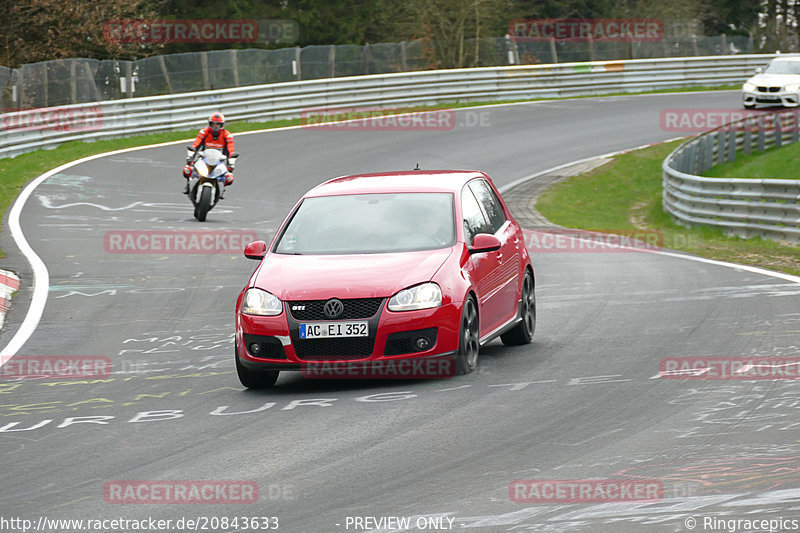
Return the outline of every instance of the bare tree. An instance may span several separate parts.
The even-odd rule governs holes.
[[[419,31],[426,44],[429,59],[432,65],[441,68],[454,68],[476,66],[480,64],[480,38],[487,33],[496,36],[502,35],[510,17],[508,0],[409,0],[409,6],[418,24]],[[468,40],[473,40],[470,47]]]

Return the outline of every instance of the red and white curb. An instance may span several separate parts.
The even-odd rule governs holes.
[[[18,276],[12,272],[0,269],[0,329],[3,328],[5,316],[11,306],[11,295],[19,289],[20,283]]]

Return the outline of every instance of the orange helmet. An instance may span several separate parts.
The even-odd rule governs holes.
[[[220,113],[212,113],[209,118],[208,120],[209,126],[213,126],[214,123],[219,123],[223,129],[225,120],[224,115]]]

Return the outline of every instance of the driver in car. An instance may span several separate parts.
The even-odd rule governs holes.
[[[399,247],[418,247],[427,248],[433,246],[442,246],[446,244],[449,238],[448,235],[443,235],[441,231],[447,229],[442,223],[441,214],[429,209],[411,209],[405,211],[406,220],[412,221],[407,226],[408,234],[401,238],[398,242]]]
[[[223,113],[212,113],[208,120],[209,126],[201,129],[192,145],[193,150],[198,151],[208,148],[214,148],[222,151],[223,154],[229,157],[227,165],[228,172],[226,173],[224,185],[227,187],[234,182],[233,172],[236,159],[229,156],[234,153],[234,139],[232,134],[224,128],[225,119]],[[186,164],[183,170],[183,176],[188,180],[184,189],[184,194],[189,194],[189,180],[192,174],[192,156],[188,156]]]

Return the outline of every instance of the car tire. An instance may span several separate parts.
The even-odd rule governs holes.
[[[470,296],[465,301],[462,314],[459,338],[459,348],[455,360],[455,370],[457,375],[461,375],[470,373],[477,367],[477,363],[480,347],[480,331],[477,310],[474,299]]]
[[[533,278],[530,272],[526,272],[523,284],[521,299],[521,307],[520,312],[522,319],[519,324],[501,336],[501,341],[508,346],[523,345],[531,342],[535,331],[536,321],[536,311],[535,288]]]
[[[278,379],[279,371],[257,371],[251,370],[243,366],[240,361],[237,347],[237,352],[235,356],[237,374],[240,381],[243,386],[254,389],[264,389],[272,387]]]

